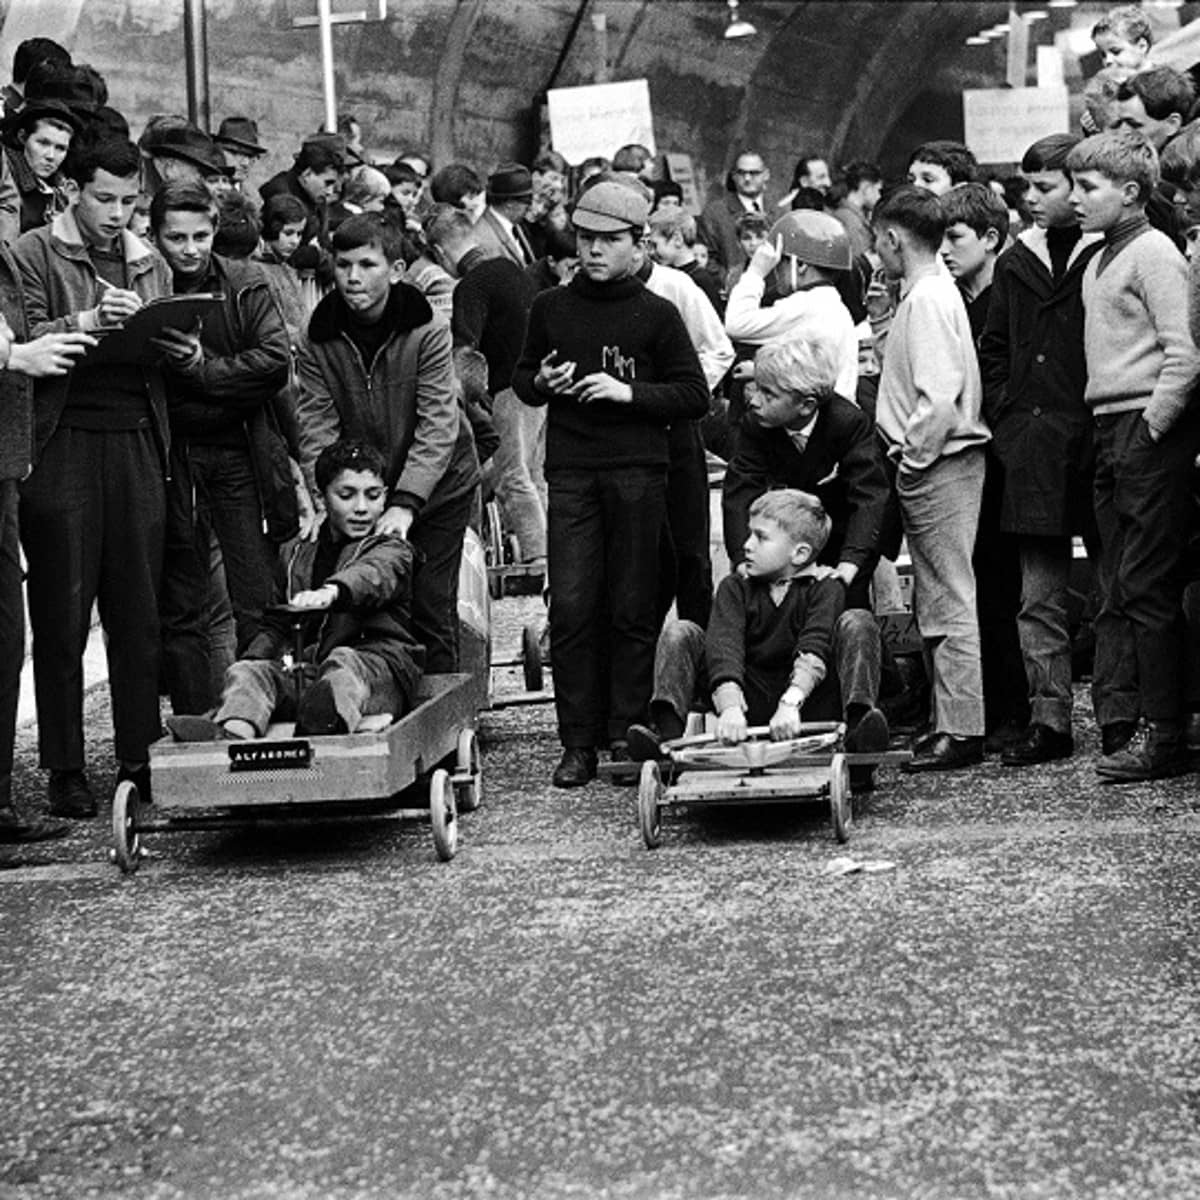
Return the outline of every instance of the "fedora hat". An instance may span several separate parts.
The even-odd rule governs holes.
[[[152,157],[174,157],[193,164],[208,174],[228,174],[230,169],[222,153],[211,138],[193,124],[163,128],[159,135],[145,148]]]
[[[268,153],[268,149],[259,144],[257,123],[252,119],[242,116],[231,116],[222,120],[214,140],[218,146],[227,148],[237,153],[257,157]]]
[[[486,190],[488,197],[502,200],[530,198],[532,194],[532,177],[528,168],[516,162],[507,162],[499,165],[487,178]]]

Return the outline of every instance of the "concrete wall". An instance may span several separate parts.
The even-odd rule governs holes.
[[[606,17],[609,73],[613,79],[649,77],[659,148],[692,152],[702,180],[720,180],[739,144],[761,146],[781,190],[801,149],[815,145],[837,158],[880,155],[894,121],[961,51],[963,34],[1007,11],[1003,1],[894,3],[745,0],[743,11],[759,28],[759,36],[735,42],[722,39],[726,9],[721,0],[592,0],[558,79],[560,86],[594,81],[598,57],[591,15]],[[411,145],[430,147],[441,162],[457,157],[486,169],[501,158],[527,156],[534,146],[535,97],[546,86],[580,0],[391,0],[388,21],[335,29],[339,109],[354,111],[364,123],[371,149],[390,153]],[[272,153],[259,169],[263,176],[286,165],[301,135],[318,127],[323,117],[317,32],[292,28],[292,17],[315,11],[315,0],[207,0],[213,116],[242,113],[256,117]],[[0,54],[11,53],[10,32],[35,24],[106,74],[114,104],[127,114],[136,132],[152,113],[186,110],[181,0],[8,0]],[[335,0],[339,6],[369,7],[375,0]]]

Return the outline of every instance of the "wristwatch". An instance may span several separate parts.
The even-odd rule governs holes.
[[[780,703],[792,707],[800,707],[803,701],[804,696],[800,689],[793,685],[788,687],[782,695]]]

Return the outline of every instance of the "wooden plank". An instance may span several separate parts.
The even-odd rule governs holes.
[[[417,692],[418,706],[386,729],[372,733],[310,738],[312,757],[309,767],[230,771],[229,742],[179,744],[165,738],[151,746],[151,766],[156,808],[201,810],[261,807],[265,805],[299,805],[389,798],[406,788],[456,749],[460,730],[475,723],[477,681],[469,674],[426,676]],[[269,745],[272,739],[255,739],[253,744]]]

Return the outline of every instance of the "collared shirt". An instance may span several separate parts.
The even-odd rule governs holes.
[[[813,416],[802,428],[794,430],[787,430],[788,436],[799,453],[803,455],[818,419],[819,413]]]

